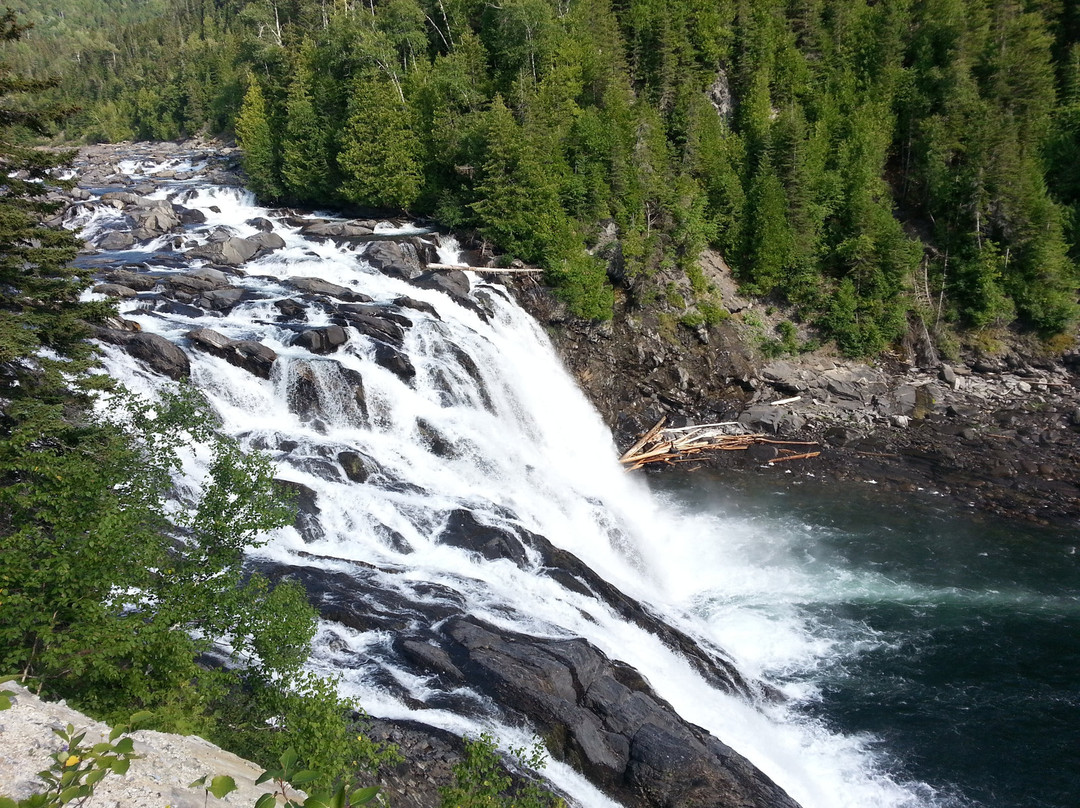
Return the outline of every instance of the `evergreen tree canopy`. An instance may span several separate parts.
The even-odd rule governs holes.
[[[76,98],[88,105],[75,128],[89,135],[173,137],[202,128],[237,132],[253,189],[269,199],[406,208],[455,227],[476,227],[501,250],[541,263],[570,300],[578,300],[574,266],[598,283],[584,252],[607,219],[616,227],[622,266],[618,273],[632,304],[648,305],[676,272],[691,273],[701,246],[718,248],[749,290],[786,301],[851,351],[874,353],[898,336],[911,309],[930,321],[977,329],[1014,323],[1047,335],[1069,329],[1076,321],[1080,227],[1077,184],[1078,18],[1070,3],[835,0],[789,3],[778,0],[628,0],[514,0],[489,6],[468,0],[387,0],[365,5],[241,0],[202,5],[169,0],[155,19],[121,3],[113,30],[102,31],[105,14],[94,0],[79,0],[84,25],[49,23],[50,52],[64,42],[81,44],[57,98]],[[688,308],[716,305],[699,283]]]

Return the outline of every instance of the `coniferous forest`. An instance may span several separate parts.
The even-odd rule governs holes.
[[[663,0],[130,0],[118,3],[48,0],[21,9],[36,28],[9,48],[8,59],[23,74],[61,77],[53,99],[82,107],[59,135],[73,140],[170,139],[196,134],[235,134],[245,151],[250,184],[263,200],[291,204],[404,210],[455,228],[473,228],[505,256],[537,264],[576,313],[596,319],[611,316],[613,292],[598,240],[615,226],[626,288],[643,305],[662,295],[658,275],[684,272],[696,299],[686,302],[705,321],[722,316],[721,303],[694,263],[706,245],[719,250],[747,291],[787,304],[851,355],[875,354],[900,336],[911,310],[930,324],[975,330],[1012,324],[1047,337],[1068,330],[1076,313],[1080,240],[1080,11],[1066,0]]]

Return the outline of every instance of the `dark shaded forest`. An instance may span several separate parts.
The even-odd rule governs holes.
[[[301,205],[404,210],[453,228],[473,228],[503,256],[544,266],[548,280],[579,316],[608,318],[616,293],[644,307],[664,296],[662,279],[681,272],[694,292],[683,317],[709,323],[724,317],[723,302],[698,268],[697,257],[707,245],[721,252],[746,291],[791,306],[796,318],[816,326],[850,356],[877,353],[905,332],[911,311],[933,330],[1020,328],[1049,338],[1075,325],[1080,254],[1080,10],[1065,0],[385,0],[48,0],[23,9],[36,28],[5,52],[20,72],[61,76],[54,100],[83,107],[58,136],[71,140],[172,139],[196,133],[237,135],[251,186],[264,201]]]

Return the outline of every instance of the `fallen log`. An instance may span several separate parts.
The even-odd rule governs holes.
[[[822,453],[819,451],[805,453],[786,455],[773,458],[767,461],[770,464],[786,461],[793,460],[807,459],[819,456]]]
[[[738,422],[729,422],[665,429],[666,416],[662,418],[619,458],[627,471],[633,471],[654,463],[674,464],[691,460],[706,452],[715,451],[743,451],[756,444],[805,447],[816,446],[816,442],[779,440],[767,438],[764,434],[745,432],[746,427]],[[786,455],[769,461],[770,463],[782,460],[816,457],[821,453],[781,449]]]
[[[451,270],[470,271],[480,273],[498,274],[509,273],[542,273],[544,270],[540,268],[530,267],[513,268],[503,267],[486,267],[458,264],[428,263],[425,267],[430,270],[441,270],[446,271]]]

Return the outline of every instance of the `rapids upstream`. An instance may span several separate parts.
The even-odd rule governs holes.
[[[823,546],[813,514],[724,511],[713,483],[683,483],[659,492],[619,467],[611,435],[557,359],[543,331],[500,287],[477,276],[442,279],[423,274],[423,253],[453,263],[456,243],[409,225],[382,223],[343,229],[341,220],[258,207],[248,193],[189,177],[197,166],[181,156],[167,165],[130,158],[109,181],[82,181],[88,197],[71,208],[67,219],[92,244],[114,247],[88,259],[115,286],[138,275],[142,289],[122,292],[121,315],[140,327],[141,350],[133,350],[133,331],[103,339],[106,369],[135,392],[151,394],[172,381],[143,349],[166,342],[182,351],[189,379],[208,397],[226,433],[269,455],[302,504],[298,521],[249,554],[252,565],[303,580],[323,612],[312,668],[334,673],[372,716],[408,720],[466,736],[490,731],[507,747],[570,726],[544,775],[580,806],[649,805],[707,794],[741,805],[783,805],[770,780],[804,808],[912,808],[916,806],[1021,805],[973,791],[958,772],[905,758],[932,757],[932,746],[892,726],[886,709],[893,697],[875,697],[871,679],[887,690],[908,635],[900,620],[881,628],[873,608],[913,603],[905,573],[814,556]],[[1076,565],[1071,563],[1064,602],[1076,609]],[[246,259],[222,252],[250,241],[259,245]],[[204,472],[194,452],[184,467],[193,482]],[[146,210],[176,213],[177,224],[147,219]],[[136,200],[115,195],[152,182]],[[877,702],[873,720],[860,712],[859,703]]]

